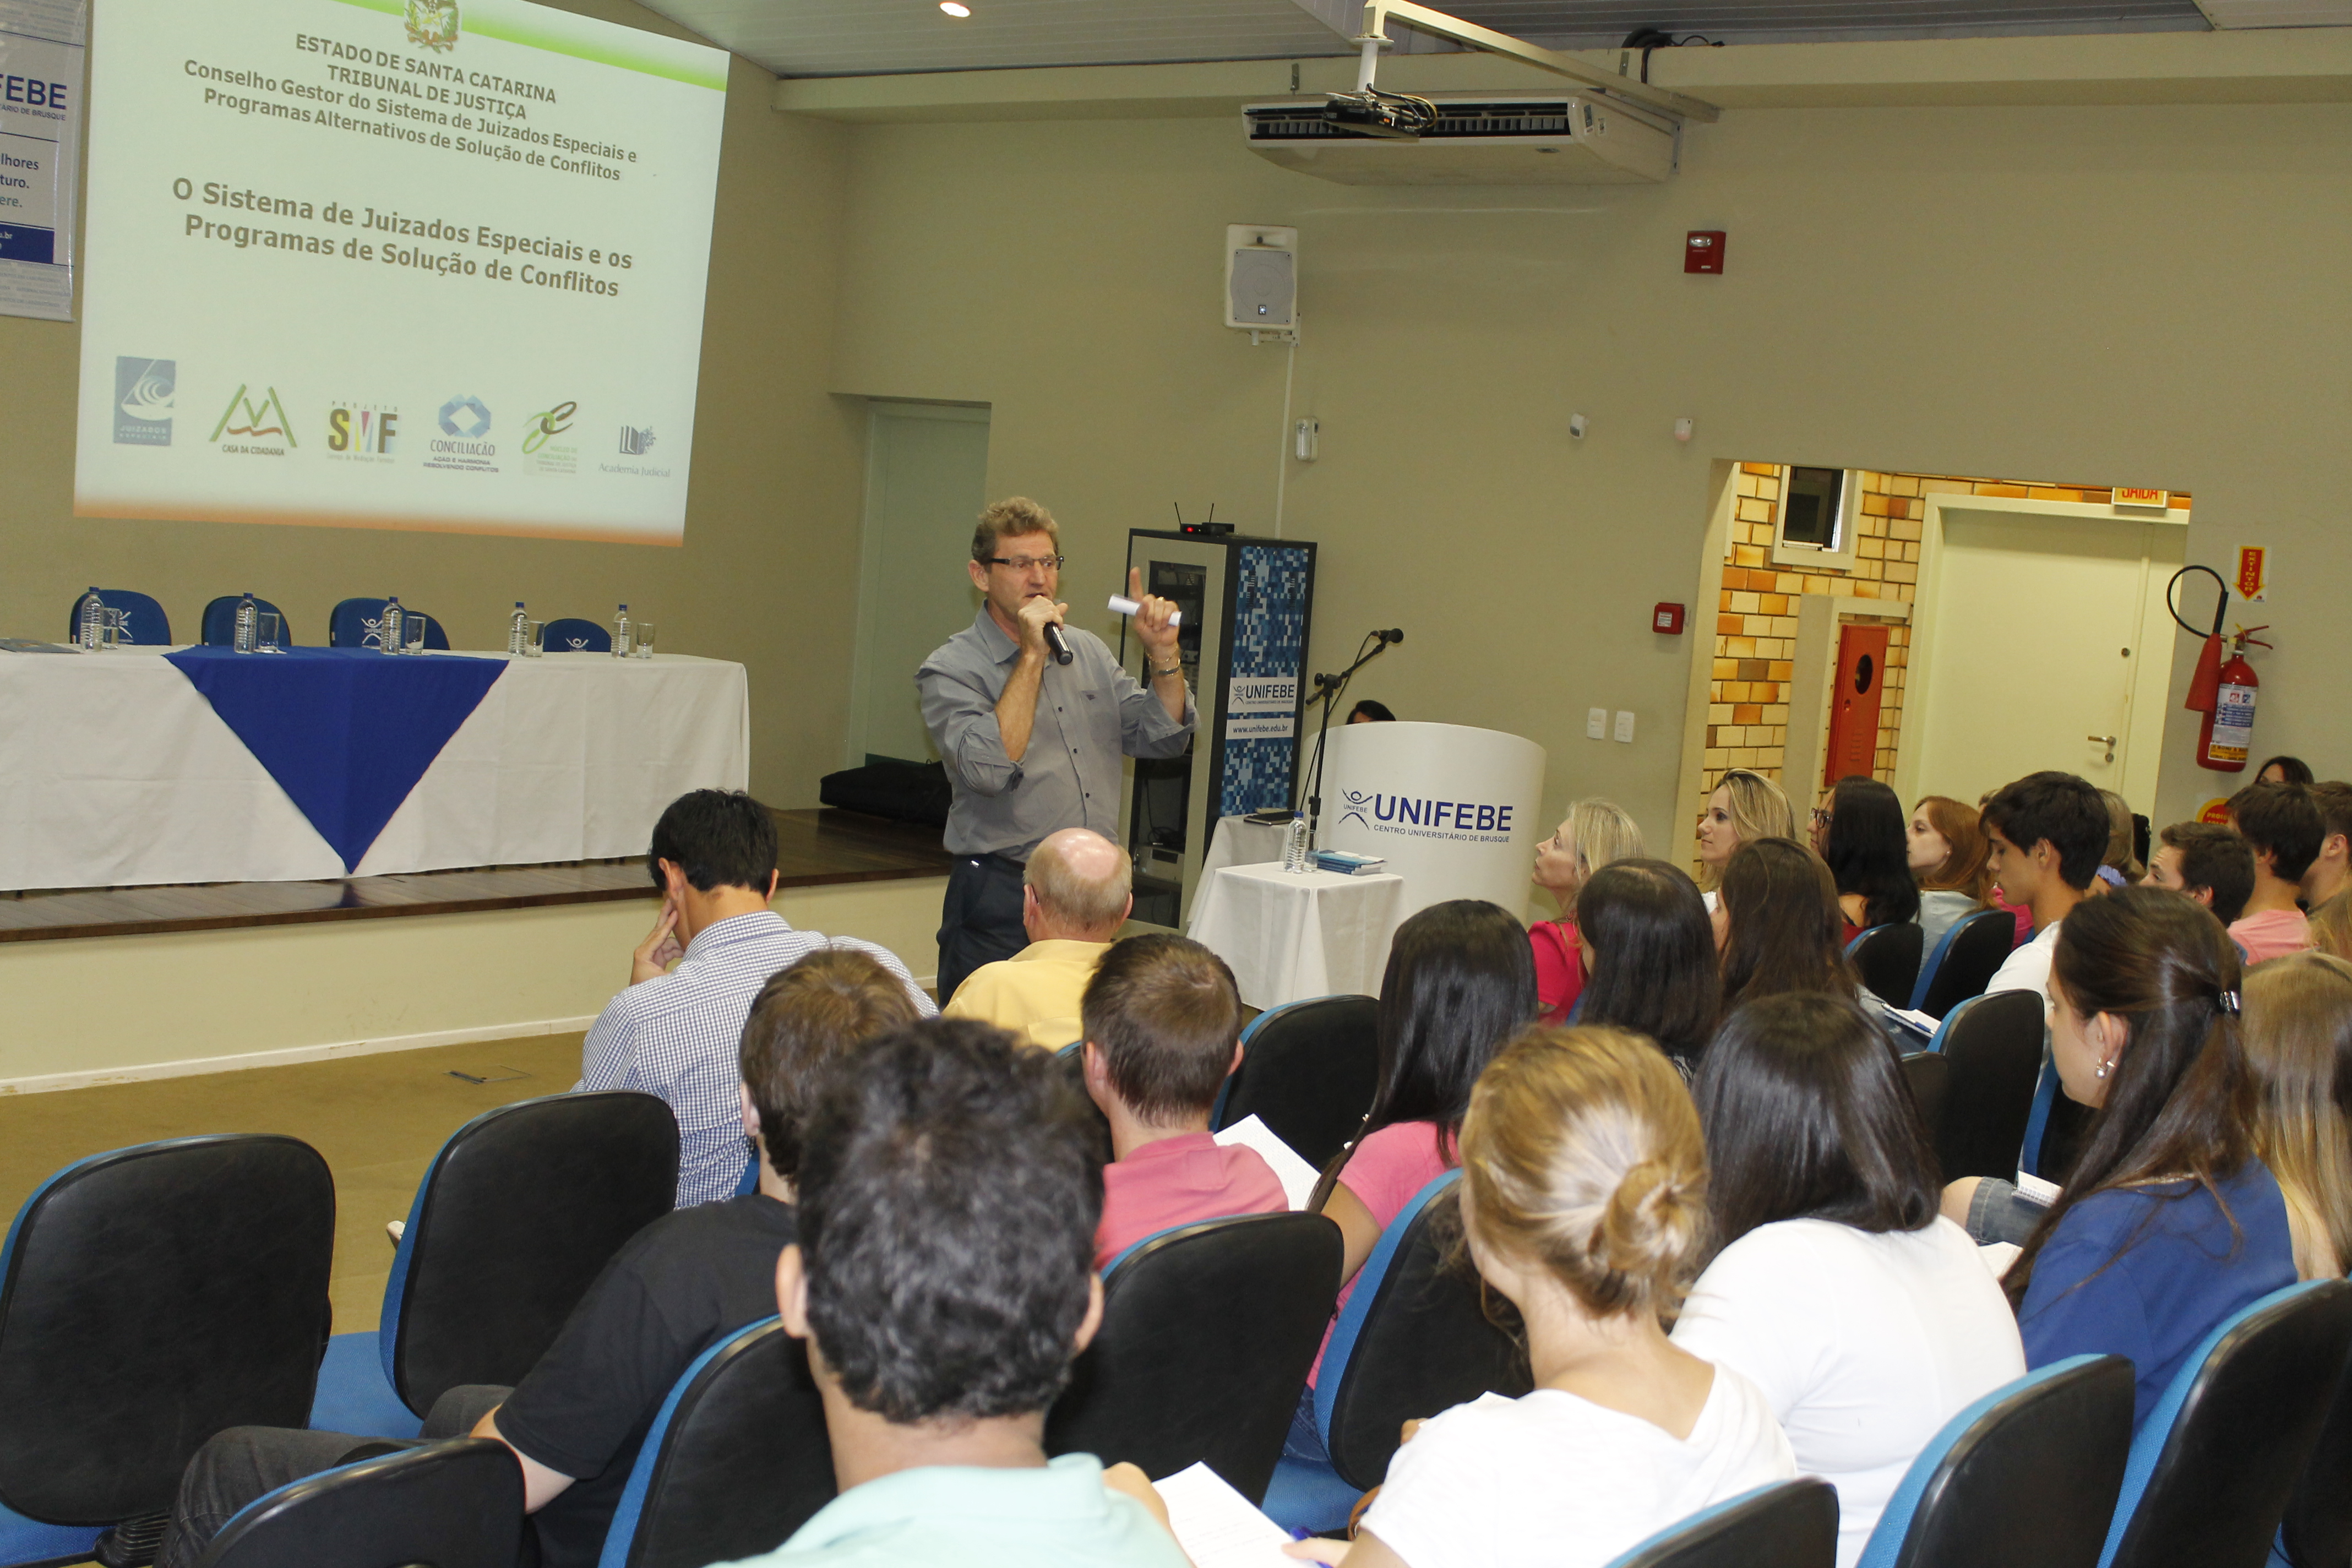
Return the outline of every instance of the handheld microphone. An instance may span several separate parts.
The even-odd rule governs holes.
[[[1058,665],[1066,666],[1073,662],[1074,656],[1059,625],[1048,622],[1043,628],[1044,639],[1052,657]]]
[[[1122,595],[1115,595],[1109,598],[1108,606],[1112,612],[1132,617],[1140,608],[1139,602]],[[1168,623],[1171,627],[1181,626],[1181,610],[1171,613]]]

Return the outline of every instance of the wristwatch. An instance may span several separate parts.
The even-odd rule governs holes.
[[[1180,661],[1164,668],[1150,665],[1147,659],[1147,668],[1150,674],[1155,678],[1165,676],[1181,674],[1182,667]]]

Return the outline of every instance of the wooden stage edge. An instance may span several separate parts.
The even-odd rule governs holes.
[[[202,931],[349,920],[488,911],[654,898],[643,856],[624,859],[522,867],[500,867],[301,882],[256,882],[37,891],[0,895],[0,942]],[[780,889],[946,876],[951,863],[937,827],[893,821],[835,808],[774,811],[779,840]]]

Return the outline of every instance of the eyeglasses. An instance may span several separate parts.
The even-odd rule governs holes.
[[[1057,554],[1045,557],[989,557],[990,563],[1007,567],[1024,573],[1036,567],[1058,570],[1066,561],[1064,556]]]
[[[1811,810],[1811,823],[1814,827],[1827,826],[1832,819],[1832,808],[1816,806]]]

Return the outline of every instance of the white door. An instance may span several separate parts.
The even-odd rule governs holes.
[[[2028,773],[2050,768],[2068,772],[2120,793],[2142,813],[2153,809],[2172,640],[2163,597],[2166,582],[2184,559],[2186,529],[2175,523],[2092,514],[2107,510],[2084,506],[1979,507],[1958,498],[1928,514],[1932,531],[1923,610],[1906,695],[1900,787],[1906,802],[1934,793],[1969,801]]]

